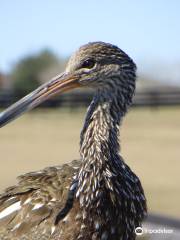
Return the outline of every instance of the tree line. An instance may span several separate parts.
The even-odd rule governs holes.
[[[54,76],[64,70],[65,65],[67,61],[67,59],[63,58],[58,58],[52,51],[48,49],[45,49],[39,52],[39,53],[26,56],[21,59],[15,64],[10,73],[6,77],[4,81],[6,81],[6,78],[9,78],[10,83],[10,87],[9,88],[13,94],[19,96],[23,96],[36,88],[41,84]],[[3,87],[0,88],[1,92],[3,91]]]

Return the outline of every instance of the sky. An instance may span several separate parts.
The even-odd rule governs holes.
[[[144,73],[149,72],[154,77],[158,76],[160,79],[167,80],[171,77],[171,82],[180,83],[180,0],[123,0],[94,0],[88,1],[78,0],[74,1],[62,0],[33,0],[29,1],[21,0],[0,0],[0,27],[1,31],[0,46],[0,71],[9,72],[17,61],[26,55],[37,52],[45,48],[51,49],[59,56],[67,57],[81,45],[93,41],[102,41],[109,42],[118,46],[130,55],[138,65],[139,71]]]

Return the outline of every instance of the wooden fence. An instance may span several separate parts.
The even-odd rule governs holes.
[[[155,107],[159,106],[176,105],[180,105],[180,89],[174,90],[162,90],[150,89],[152,90],[138,91],[137,91],[134,97],[133,102],[133,106],[150,106]],[[90,102],[92,98],[92,93],[90,92],[78,92],[75,91],[70,94],[64,94],[61,96],[57,98],[49,100],[40,106],[43,107],[53,107],[66,106],[74,108],[74,107],[87,106]],[[16,96],[10,92],[0,92],[0,108],[4,108],[10,105],[14,102],[21,98],[21,96]]]

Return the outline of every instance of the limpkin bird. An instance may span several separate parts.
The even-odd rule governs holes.
[[[136,238],[135,228],[140,226],[147,212],[144,192],[139,179],[126,164],[120,154],[119,137],[119,126],[132,100],[135,88],[136,76],[136,65],[130,57],[116,46],[101,42],[93,42],[85,45],[72,55],[63,74],[59,75],[37,89],[0,114],[0,125],[3,126],[23,113],[35,107],[47,99],[57,94],[79,87],[89,87],[94,89],[95,93],[87,113],[80,137],[80,160],[56,167],[50,167],[41,171],[28,173],[19,177],[17,185],[7,188],[0,197],[0,219],[1,239],[35,239],[82,240],[132,240]]]

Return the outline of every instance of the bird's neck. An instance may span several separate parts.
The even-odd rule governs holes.
[[[81,135],[80,152],[82,160],[82,165],[80,169],[78,177],[79,183],[79,192],[88,192],[88,190],[91,192],[92,189],[87,189],[85,188],[94,187],[92,182],[97,180],[97,184],[95,184],[94,188],[98,188],[98,182],[100,182],[103,177],[103,173],[108,169],[109,171],[115,165],[117,161],[121,161],[119,155],[120,146],[119,145],[119,126],[122,119],[133,96],[129,96],[126,102],[124,98],[128,96],[125,96],[118,88],[113,91],[104,90],[100,90],[96,93],[90,106],[87,113],[85,123]]]
[[[105,155],[101,159],[103,161],[105,157],[106,152],[110,155],[113,149],[113,153],[119,153],[119,144],[118,140],[119,130],[119,125],[123,114],[115,104],[114,99],[108,99],[108,97],[105,93],[99,92],[101,93],[96,93],[90,106],[87,113],[84,126],[81,133],[80,153],[83,161],[84,161],[90,164],[90,161],[99,161],[95,158],[100,154]]]
[[[126,91],[124,92],[118,88],[111,91],[108,89],[98,90],[95,95],[88,109],[86,117],[84,126],[81,133],[80,152],[83,161],[90,163],[96,161],[100,162],[95,156],[99,157],[100,153],[102,155],[100,161],[110,161],[112,155],[119,153],[119,127],[122,119],[127,110],[127,108],[130,104],[132,99],[132,94],[126,96]]]

